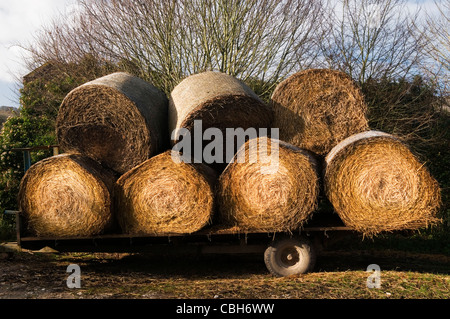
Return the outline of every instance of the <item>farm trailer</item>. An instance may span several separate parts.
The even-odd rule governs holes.
[[[30,236],[27,232],[27,225],[20,211],[9,211],[5,214],[15,215],[17,244],[23,249],[36,250],[49,247],[59,252],[101,252],[118,253],[122,252],[135,253],[177,253],[200,254],[263,254],[266,267],[274,275],[279,277],[305,273],[313,271],[316,259],[317,252],[326,241],[337,233],[349,232],[352,230],[345,226],[336,214],[318,211],[305,227],[292,232],[245,232],[238,229],[214,225],[191,234],[179,234],[137,235],[114,233],[88,237],[59,238],[53,237],[38,237]],[[23,152],[25,171],[31,166],[31,159],[30,152],[38,150],[53,149],[54,155],[58,153],[58,146],[50,146],[48,147],[22,148],[13,150]]]

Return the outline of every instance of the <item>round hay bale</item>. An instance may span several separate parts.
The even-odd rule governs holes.
[[[311,153],[284,142],[263,137],[247,141],[238,151],[232,163],[230,163],[219,178],[217,196],[219,215],[222,223],[236,226],[245,231],[262,231],[267,232],[290,231],[297,229],[311,216],[312,212],[316,209],[319,191],[319,179],[317,162]]]
[[[270,128],[273,120],[273,112],[270,106],[265,103],[244,83],[232,76],[218,72],[206,72],[198,74],[191,75],[178,84],[171,93],[169,101],[169,130],[176,137],[172,139],[172,144],[176,144],[180,139],[180,129],[186,129],[190,131],[192,137],[195,120],[202,120],[202,132],[209,128],[218,128],[223,132],[223,136],[226,137],[226,128],[241,128],[245,130],[249,128],[254,128],[258,130],[261,128]],[[226,163],[226,159],[224,155],[222,163]],[[197,144],[200,141],[196,139]]]
[[[105,166],[121,174],[127,171],[168,147],[169,141],[167,127],[168,101],[164,93],[145,81],[124,72],[117,72],[84,84],[71,91],[62,102],[57,118],[56,126],[57,138],[62,149],[66,152],[74,152],[83,154],[97,160]]]
[[[214,171],[201,164],[189,164],[182,162],[180,154],[171,151],[167,151],[148,160],[121,176],[116,184],[115,195],[118,212],[118,220],[123,232],[133,234],[150,234],[154,235],[167,234],[185,234],[192,233],[206,226],[212,217],[214,200],[213,189],[216,177]]]
[[[338,143],[351,135],[368,130],[368,121],[366,117],[367,107],[362,93],[352,80],[343,72],[325,69],[310,69],[292,75],[277,86],[271,98],[274,111],[274,121],[273,126],[279,128],[280,139],[320,155],[325,155]]]
[[[370,131],[353,135],[336,146],[326,157],[325,180],[325,190],[328,198],[344,223],[348,226],[366,235],[371,236],[383,231],[389,231],[422,228],[439,221],[436,215],[440,205],[440,189],[437,182],[429,173],[424,165],[418,161],[406,145],[392,135],[376,131]]]
[[[97,162],[78,154],[63,154],[45,159],[33,165],[28,169],[21,182],[18,197],[19,208],[25,218],[27,227],[31,234],[46,237],[79,237],[96,235],[108,231],[113,225],[114,220],[111,194],[115,179],[114,175],[100,166]]]

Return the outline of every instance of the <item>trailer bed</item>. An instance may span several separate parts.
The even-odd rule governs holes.
[[[328,216],[324,218],[315,218],[302,228],[290,233],[282,232],[255,232],[242,230],[237,227],[231,227],[219,225],[209,226],[192,234],[184,234],[172,233],[136,235],[132,234],[113,233],[86,237],[37,237],[27,235],[25,226],[20,212],[16,212],[17,238],[18,245],[22,248],[32,250],[38,250],[47,246],[61,252],[149,252],[187,250],[191,250],[201,253],[209,252],[230,253],[240,253],[259,252],[275,239],[281,236],[292,235],[306,235],[319,232],[324,233],[338,231],[351,231],[339,219]]]

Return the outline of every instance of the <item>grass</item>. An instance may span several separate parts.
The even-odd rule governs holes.
[[[450,299],[450,258],[440,255],[411,254],[395,251],[387,251],[383,253],[372,253],[365,251],[335,251],[319,256],[316,272],[282,278],[277,278],[268,274],[260,256],[203,256],[199,258],[168,256],[162,258],[158,256],[126,255],[119,258],[107,260],[88,255],[80,256],[75,258],[71,255],[62,255],[57,262],[83,262],[84,286],[78,293],[85,298],[134,298],[198,299],[362,299]],[[365,285],[370,274],[366,272],[366,267],[373,262],[379,262],[381,269],[381,289],[370,289]],[[88,280],[100,275],[108,280],[101,282]]]
[[[157,280],[150,280],[146,283],[126,285],[118,285],[113,288],[105,286],[99,286],[81,289],[81,293],[88,297],[94,297],[98,295],[116,295],[137,298],[151,295],[166,298],[199,299],[227,298],[236,299],[353,299],[365,298],[385,299],[389,298],[402,299],[450,299],[450,280],[448,275],[426,274],[411,272],[387,271],[382,273],[382,284],[380,289],[370,289],[366,287],[367,273],[363,271],[345,271],[341,272],[314,273],[286,278],[267,278],[267,275],[256,275],[245,278],[200,279],[168,278]]]
[[[180,255],[157,255],[81,253],[42,254],[26,252],[19,253],[11,260],[0,260],[0,296],[10,296],[10,290],[18,296],[40,299],[44,290],[46,298],[119,299],[376,299],[450,299],[450,257],[442,254],[417,253],[394,250],[346,250],[323,251],[318,257],[314,272],[306,274],[280,278],[276,278],[269,274],[260,255],[204,255],[200,256]],[[68,275],[65,270],[69,264],[78,264],[81,269],[81,289],[67,289],[65,282]],[[370,273],[366,272],[367,266],[373,263],[378,264],[380,268],[381,288],[367,288],[367,280]],[[23,291],[11,290],[6,288],[23,285]]]
[[[371,239],[350,235],[331,243],[319,254],[314,272],[285,278],[275,278],[269,274],[260,255],[206,255],[202,256],[80,253],[62,254],[37,254],[21,253],[16,257],[18,264],[11,269],[21,269],[29,266],[29,278],[24,280],[23,273],[7,272],[6,276],[12,278],[6,283],[27,281],[30,285],[29,291],[40,291],[43,287],[47,292],[64,293],[76,298],[133,299],[155,298],[162,299],[343,299],[450,299],[450,269],[449,238],[443,234],[415,233],[387,234]],[[73,290],[65,287],[66,267],[73,263],[80,265],[82,272],[82,288]],[[366,285],[369,274],[366,270],[369,264],[378,264],[381,270],[381,289],[369,289]],[[2,276],[2,262],[0,258],[0,283]],[[34,281],[36,289],[31,290]],[[36,293],[33,298],[40,298]],[[0,284],[0,297],[2,289]]]

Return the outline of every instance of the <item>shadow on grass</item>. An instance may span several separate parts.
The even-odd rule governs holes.
[[[107,275],[118,274],[124,276],[139,276],[145,278],[175,278],[195,280],[199,279],[231,279],[248,278],[253,276],[270,275],[264,263],[263,256],[254,254],[244,255],[203,255],[199,256],[183,255],[156,255],[130,254],[117,259],[87,258],[80,258],[84,271],[90,271]],[[439,255],[412,253],[394,250],[333,250],[331,251],[324,251],[318,254],[314,272],[365,271],[370,264],[378,264],[382,271],[406,271],[450,275],[450,257]]]
[[[358,251],[354,251],[337,251],[326,253],[318,258],[315,271],[333,272],[334,271],[366,271],[367,267],[372,264],[377,264],[383,272],[389,270],[395,271],[429,273],[450,275],[450,257],[411,253],[407,253],[400,251],[393,250],[377,251],[373,251],[364,250]]]
[[[450,238],[443,232],[433,236],[414,232],[400,232],[402,233],[383,234],[371,239],[362,239],[360,235],[352,234],[344,236],[327,247],[323,252],[316,265],[316,271],[357,270],[361,270],[365,271],[370,264],[378,264],[382,270],[410,271],[414,272],[429,273],[450,274]]]
[[[177,277],[181,278],[200,279],[205,277],[218,279],[223,278],[247,278],[253,275],[259,275],[268,273],[263,260],[262,256],[253,254],[245,255],[202,255],[198,256],[169,254],[165,255],[135,254],[131,254],[118,259],[83,259],[83,269],[97,272],[100,271],[111,274],[116,273],[120,273],[124,275],[139,274],[150,277],[165,278],[170,278]]]
[[[319,251],[314,272],[365,271],[370,264],[378,264],[382,271],[406,271],[450,275],[450,255],[445,253],[449,251],[448,244],[450,239],[443,237],[412,236],[408,234],[393,234],[385,235],[372,239],[365,239],[353,234],[341,234],[342,238],[334,238],[340,236],[331,236],[325,249]],[[262,254],[228,255],[217,255],[161,254],[157,255],[143,254],[115,254],[86,253],[82,254],[60,254],[48,261],[65,264],[72,263],[80,264],[83,270],[105,276],[114,276],[152,278],[188,278],[192,280],[208,278],[215,279],[228,278],[248,278],[252,276],[270,276],[264,262]]]

